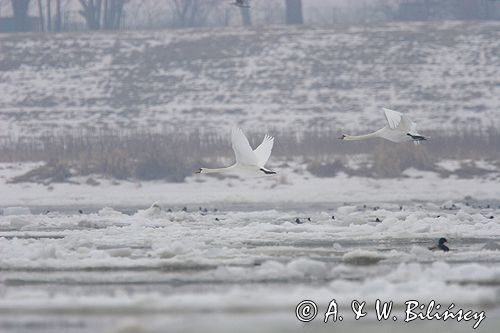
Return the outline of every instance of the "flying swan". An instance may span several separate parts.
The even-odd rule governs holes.
[[[265,136],[261,144],[254,150],[251,147],[248,140],[240,128],[234,128],[232,131],[232,147],[235,153],[236,163],[229,167],[212,169],[206,168],[200,168],[196,173],[219,173],[233,171],[254,171],[261,172],[265,174],[276,174],[276,172],[265,168],[264,166],[270,156],[274,142],[274,138],[268,135]]]
[[[347,135],[343,134],[339,139],[348,141],[363,140],[373,138],[382,138],[397,143],[411,141],[417,144],[421,141],[427,140],[427,138],[419,134],[416,129],[416,124],[407,116],[402,114],[402,113],[385,108],[383,108],[388,124],[382,128],[372,133],[354,136],[355,135]]]

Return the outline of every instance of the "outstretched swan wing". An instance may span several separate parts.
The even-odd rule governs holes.
[[[384,112],[388,122],[389,127],[392,129],[397,129],[409,133],[416,133],[416,124],[407,116],[399,112],[385,108],[384,107]]]
[[[400,126],[401,126],[401,129],[409,133],[416,134],[417,134],[417,128],[416,123],[413,122],[408,116],[404,115],[402,115],[402,118]]]
[[[399,112],[385,108],[383,108],[388,124],[390,129],[395,129],[400,125],[402,118],[403,115]]]
[[[273,137],[266,134],[262,142],[254,151],[256,157],[259,164],[258,165],[259,167],[263,167],[266,163],[270,157],[274,142],[274,138]]]
[[[258,161],[255,154],[252,149],[246,137],[243,132],[240,128],[232,128],[232,147],[235,153],[236,162],[242,165],[258,165]]]

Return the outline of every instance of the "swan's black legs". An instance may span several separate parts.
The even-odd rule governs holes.
[[[260,172],[261,171],[266,174],[276,174],[276,172],[269,170],[268,170],[264,168],[260,168]]]
[[[423,136],[417,135],[413,135],[409,133],[406,134],[411,137],[413,141],[423,141],[427,140],[427,138]]]

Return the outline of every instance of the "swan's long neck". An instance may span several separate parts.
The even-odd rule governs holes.
[[[345,135],[343,139],[344,140],[348,141],[352,141],[363,140],[373,138],[380,137],[380,131],[383,129],[376,131],[375,132],[363,135]]]
[[[200,173],[204,173],[202,174],[209,173],[220,173],[227,172],[233,169],[236,165],[232,165],[232,166],[224,168],[212,168],[214,169],[206,168],[202,168],[200,169]]]

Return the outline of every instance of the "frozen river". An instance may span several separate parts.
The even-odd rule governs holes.
[[[6,208],[0,218],[0,331],[5,332],[245,332],[270,332],[283,331],[330,332],[337,329],[352,332],[371,330],[375,332],[436,330],[470,332],[476,320],[414,321],[405,324],[405,301],[416,300],[426,305],[433,299],[446,310],[452,302],[465,311],[484,312],[487,317],[479,325],[478,332],[497,332],[500,320],[500,207],[496,202],[453,202],[437,203],[413,203],[354,205],[337,204],[256,206],[252,207],[214,205],[202,207],[157,207],[141,210],[135,208],[57,207]],[[296,305],[303,300],[313,300],[318,306],[317,318],[308,323],[301,323],[295,316]],[[377,322],[374,307],[376,299],[395,302],[393,312],[387,321]],[[344,320],[325,324],[321,321],[331,299],[336,300]],[[351,306],[352,300],[365,301],[367,316],[356,321]],[[441,237],[448,238],[449,252],[427,250]]]

